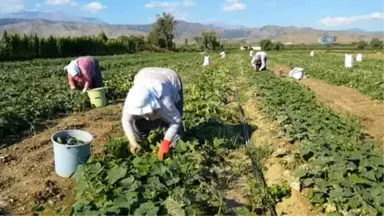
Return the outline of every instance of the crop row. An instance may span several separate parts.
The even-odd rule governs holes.
[[[232,135],[226,124],[238,123],[237,113],[227,105],[227,99],[230,94],[226,66],[217,66],[207,69],[203,69],[195,65],[193,74],[181,74],[185,84],[185,95],[184,122],[186,133],[185,137],[176,146],[165,161],[159,161],[156,156],[157,146],[162,136],[160,131],[153,132],[148,139],[147,151],[136,157],[130,155],[126,150],[128,144],[125,138],[115,138],[106,145],[105,155],[93,158],[86,164],[82,166],[76,174],[77,184],[76,188],[77,198],[72,210],[73,215],[170,215],[174,216],[191,215],[220,215],[227,214],[230,210],[227,205],[220,174],[225,166],[223,158],[242,141],[237,138],[237,132]]]
[[[0,137],[6,138],[10,135],[16,135],[23,131],[42,121],[73,112],[84,110],[90,106],[87,95],[83,95],[78,92],[70,91],[67,81],[67,75],[63,69],[70,60],[68,57],[64,59],[42,59],[29,61],[7,62],[0,63],[0,98],[3,98],[0,102]],[[190,66],[189,69],[201,61],[201,56],[194,54],[176,54],[172,53],[162,54],[157,54],[141,53],[143,54],[131,55],[108,56],[99,58],[105,84],[109,88],[108,93],[108,99],[120,99],[124,98],[129,88],[134,76],[140,68],[147,66],[171,67],[177,71],[181,69],[185,66]]]
[[[279,122],[282,129],[294,142],[299,143],[300,154],[302,166],[297,167],[295,176],[302,186],[312,188],[311,203],[319,206],[319,210],[324,210],[326,203],[334,208],[334,215],[349,213],[357,215],[382,215],[384,211],[384,203],[382,198],[384,189],[384,166],[382,157],[373,151],[373,144],[365,140],[360,126],[355,120],[340,117],[331,110],[318,104],[314,93],[303,87],[295,81],[279,79],[272,72],[260,73],[253,73],[248,69],[251,83],[257,96],[260,100],[264,113],[270,118]],[[238,60],[242,61],[245,69],[249,64],[247,60]]]
[[[341,85],[354,88],[367,95],[373,98],[381,101],[384,100],[384,93],[383,68],[382,61],[369,59],[365,59],[361,62],[355,62],[354,68],[348,69],[344,67],[344,57],[331,54],[321,54],[319,53],[312,57],[306,52],[280,52],[278,53],[273,53],[272,58],[276,63],[288,65],[292,67],[300,67],[304,68],[307,76],[323,80],[331,84]]]

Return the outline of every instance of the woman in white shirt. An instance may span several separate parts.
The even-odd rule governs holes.
[[[254,56],[251,62],[253,66],[255,71],[258,71],[267,70],[267,54],[265,52],[261,51],[258,51]]]
[[[144,68],[135,76],[134,85],[130,90],[127,96],[124,107],[122,121],[124,131],[130,143],[130,151],[134,154],[141,150],[140,142],[147,138],[151,130],[162,128],[167,128],[165,135],[160,147],[159,154],[159,159],[163,160],[165,156],[168,152],[171,144],[175,144],[180,137],[183,130],[182,124],[183,106],[183,86],[179,75],[173,70],[165,68]]]

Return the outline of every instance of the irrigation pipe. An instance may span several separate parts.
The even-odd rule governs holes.
[[[236,83],[236,88],[235,93],[236,91],[237,104],[239,111],[242,126],[244,134],[245,141],[249,154],[251,161],[253,173],[255,177],[261,185],[262,188],[267,189],[267,186],[262,172],[258,165],[258,163],[253,156],[253,150],[251,146],[250,145],[250,137],[248,129],[248,124],[245,117],[244,111],[241,105],[240,100],[239,94],[236,81],[234,79],[235,85]],[[271,216],[277,216],[276,209],[275,211],[275,206],[272,204],[268,204],[268,208],[270,212]]]

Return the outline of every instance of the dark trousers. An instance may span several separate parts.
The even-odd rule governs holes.
[[[99,65],[99,61],[95,58],[92,57],[92,60],[94,64],[94,76],[92,78],[92,88],[99,88],[104,86],[103,81],[103,80],[100,67]]]
[[[259,69],[261,66],[262,65],[261,60],[257,60],[259,61],[256,61],[255,66],[256,64],[256,70],[260,70]],[[267,70],[267,57],[265,60],[265,67],[261,70],[263,71]]]
[[[147,120],[143,118],[141,118],[133,121],[133,128],[135,136],[138,142],[142,142],[142,141],[146,140],[149,134],[152,130],[161,129],[166,129],[170,126],[169,125],[168,123],[160,119],[154,120],[153,121]],[[181,85],[181,89],[179,92],[179,98],[180,98],[179,102],[175,104],[175,106],[178,110],[182,118],[183,116],[183,104],[184,100],[183,93],[183,85],[181,80],[180,77],[179,78]],[[184,129],[183,128],[183,123],[178,131],[178,135],[181,137],[183,133]]]

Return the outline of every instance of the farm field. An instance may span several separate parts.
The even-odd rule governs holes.
[[[383,101],[384,97],[383,64],[382,60],[368,59],[364,59],[363,62],[355,62],[353,69],[348,69],[344,67],[344,56],[329,54],[318,53],[313,57],[309,56],[309,52],[274,52],[272,55],[273,60],[278,63],[292,67],[300,67],[305,68],[307,77],[323,80],[328,83],[336,85],[340,85],[354,88],[368,96],[379,101]]]
[[[275,205],[278,214],[303,215],[314,215],[321,213],[367,215],[379,215],[384,213],[383,193],[384,189],[384,166],[381,155],[374,150],[375,141],[367,138],[360,123],[353,118],[341,116],[328,107],[318,102],[315,94],[295,81],[276,77],[272,72],[254,73],[251,68],[249,56],[244,52],[227,55],[226,59],[215,60],[213,66],[206,68],[201,67],[203,56],[196,53],[184,53],[144,54],[100,57],[106,86],[111,87],[108,93],[111,104],[103,108],[90,110],[86,95],[70,92],[63,67],[71,59],[41,60],[0,63],[0,73],[3,100],[0,107],[0,135],[15,135],[35,124],[59,117],[58,124],[18,143],[0,149],[0,208],[13,214],[24,214],[32,211],[44,215],[60,214],[89,215],[99,214],[170,215],[255,215],[267,211],[270,204]],[[156,66],[169,67],[179,72],[185,84],[184,124],[186,131],[186,137],[163,163],[156,158],[157,145],[161,138],[159,131],[151,134],[147,151],[139,156],[133,157],[126,152],[127,141],[122,135],[120,123],[122,105],[118,101],[124,98],[130,87],[135,73],[144,66]],[[378,77],[380,66],[374,61],[363,62],[365,67],[352,72],[367,74],[366,79],[352,78],[342,66],[331,69],[330,65],[340,64],[331,57],[317,55],[317,68],[314,59],[304,59],[304,53],[290,54],[282,52],[270,54],[270,59],[277,63],[305,67],[308,75],[331,83],[350,86],[380,101],[383,95],[368,82]],[[77,128],[87,130],[94,134],[93,155],[88,163],[80,167],[73,180],[59,178],[54,174],[52,145],[49,139],[53,132],[65,128]],[[238,89],[253,136],[251,140],[251,151],[246,148],[233,89]],[[260,189],[260,183],[252,174],[251,157],[263,168],[268,188]],[[7,88],[7,83],[18,83]],[[332,78],[339,78],[338,82],[332,82]],[[326,65],[324,59],[331,61]]]
[[[354,69],[350,70],[343,68],[343,56],[337,54],[332,52],[328,53],[317,53],[312,59],[307,52],[297,51],[289,54],[286,52],[270,53],[272,60],[272,67],[275,72],[282,69],[285,77],[287,76],[291,68],[299,66],[305,68],[307,79],[301,80],[299,83],[306,87],[310,88],[315,94],[318,100],[344,116],[352,115],[358,118],[364,127],[364,132],[378,140],[384,140],[384,104],[380,98],[374,99],[371,95],[381,96],[383,92],[382,71],[384,69],[379,60],[365,59],[360,63],[356,61]],[[362,92],[362,88],[366,90],[369,88],[369,92]],[[338,80],[340,82],[335,84]]]
[[[62,116],[75,112],[83,111],[90,106],[86,95],[77,94],[77,92],[68,91],[67,77],[63,68],[71,60],[71,58],[48,60],[47,59],[18,62],[8,62],[0,63],[0,82],[1,98],[4,98],[0,103],[0,143],[5,143],[17,139],[20,132],[34,133],[41,121]],[[108,98],[112,100],[119,99],[124,99],[134,75],[141,68],[146,66],[157,65],[160,67],[171,67],[177,70],[184,68],[192,68],[200,59],[199,55],[191,54],[177,54],[155,55],[148,53],[132,55],[109,56],[101,58],[101,65],[106,86],[112,88],[108,92]],[[191,59],[188,62],[178,61],[182,59]],[[4,135],[15,135],[10,137]],[[185,75],[188,76],[187,70]]]

